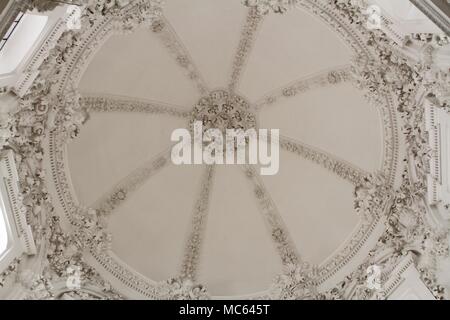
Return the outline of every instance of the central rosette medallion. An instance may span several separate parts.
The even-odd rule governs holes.
[[[256,129],[256,119],[254,115],[251,111],[250,104],[242,97],[233,93],[230,93],[224,90],[214,90],[208,95],[200,99],[194,107],[191,120],[190,121],[190,128],[192,129],[195,122],[201,121],[203,125],[203,131],[205,132],[209,129],[220,129],[224,135],[227,129],[241,129],[245,131],[252,128]]]

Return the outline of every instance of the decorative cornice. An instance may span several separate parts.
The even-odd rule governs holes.
[[[234,92],[237,86],[244,68],[246,62],[253,46],[256,36],[257,32],[263,18],[257,12],[254,8],[250,8],[247,14],[245,22],[241,33],[240,38],[237,49],[234,59],[232,67],[231,77],[228,88],[230,92]]]

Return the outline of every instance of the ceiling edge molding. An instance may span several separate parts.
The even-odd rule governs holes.
[[[431,1],[419,0],[409,0],[431,20],[448,36],[450,36],[450,21],[449,12],[450,8],[450,4],[446,4],[449,8],[446,12],[442,11],[438,6]]]

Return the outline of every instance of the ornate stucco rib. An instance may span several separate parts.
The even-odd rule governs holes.
[[[239,41],[237,49],[232,66],[231,77],[229,85],[229,91],[232,92],[237,88],[239,82],[244,68],[249,56],[251,52],[255,41],[258,28],[263,17],[258,13],[256,9],[250,8],[247,15],[243,28],[241,32],[241,37]]]
[[[253,187],[254,195],[257,201],[258,206],[269,230],[271,237],[280,256],[283,265],[290,264],[298,264],[300,261],[300,256],[296,247],[290,236],[289,232],[276,206],[269,193],[265,187],[254,165],[242,165],[242,168],[246,176]]]
[[[280,136],[280,148],[296,154],[305,159],[313,162],[332,172],[341,178],[346,180],[355,185],[359,185],[369,173],[351,164],[328,153],[300,142],[288,137]]]
[[[181,277],[193,280],[196,278],[197,270],[202,242],[208,213],[211,191],[214,177],[215,167],[213,166],[206,166],[201,180],[200,191],[197,199],[194,205],[191,227],[192,227],[187,239],[186,249],[181,269]]]
[[[201,95],[205,95],[209,90],[200,72],[196,66],[186,47],[184,45],[167,19],[163,15],[160,18],[152,24],[151,29],[156,36],[157,36],[164,46],[176,60],[178,66],[182,68],[190,81],[192,81]]]
[[[127,98],[114,96],[98,95],[90,95],[82,98],[81,103],[88,111],[97,112],[129,112],[153,114],[164,114],[182,118],[188,118],[191,112],[183,110],[183,107],[168,104],[156,101],[141,100],[134,98]]]
[[[148,160],[125,177],[95,202],[92,206],[101,215],[105,215],[109,214],[128,199],[132,193],[140,187],[152,176],[171,163],[170,159],[171,153],[171,148],[168,149]]]
[[[346,64],[345,66],[337,67],[319,72],[315,74],[306,76],[292,82],[286,85],[284,85],[266,94],[260,99],[258,99],[254,105],[257,110],[258,110],[275,103],[281,99],[293,97],[315,88],[321,88],[338,84],[344,82],[350,81],[351,73],[350,74],[351,66]]]

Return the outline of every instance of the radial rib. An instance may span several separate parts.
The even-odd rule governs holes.
[[[209,206],[211,192],[215,169],[214,166],[208,165],[204,171],[201,182],[200,191],[194,206],[192,220],[191,229],[187,239],[186,250],[183,259],[181,274],[183,278],[187,278],[192,280],[196,279],[198,265],[201,247],[203,240]]]
[[[171,148],[153,157],[134,170],[119,182],[111,189],[102,196],[99,200],[94,203],[91,207],[97,210],[99,214],[104,215],[110,214],[121,205],[152,176],[156,174],[170,163],[171,149]]]
[[[330,86],[345,82],[350,80],[350,66],[344,66],[327,70],[310,76],[304,77],[274,90],[264,96],[256,101],[255,106],[256,109],[260,109],[273,104],[281,99],[293,97],[312,89]]]
[[[159,114],[164,114],[182,118],[188,118],[191,112],[189,111],[184,111],[182,107],[155,101],[142,100],[131,98],[101,95],[96,96],[90,95],[82,98],[81,103],[85,106],[88,111],[95,112],[125,112],[136,113]]]
[[[300,262],[300,256],[293,242],[280,214],[253,165],[243,165],[242,167],[245,174],[250,181],[253,187],[254,194],[257,200],[257,204],[269,230],[272,239],[279,254],[283,264],[296,264]]]
[[[290,138],[280,136],[280,148],[296,154],[305,159],[313,162],[332,172],[341,178],[346,180],[355,185],[359,185],[364,177],[368,176],[368,173],[361,169],[353,165],[330,154]]]
[[[262,20],[262,16],[258,14],[256,8],[250,8],[247,15],[245,23],[241,32],[240,38],[237,49],[234,59],[232,67],[231,77],[229,85],[229,91],[234,92],[237,87],[239,82],[242,75],[243,70],[252,49],[255,41],[258,28]]]
[[[201,95],[205,95],[209,91],[200,73],[188,51],[167,19],[163,15],[159,20],[153,23],[152,28],[153,33],[155,34],[175,59],[178,65],[183,69],[189,80],[193,82],[199,91]]]

